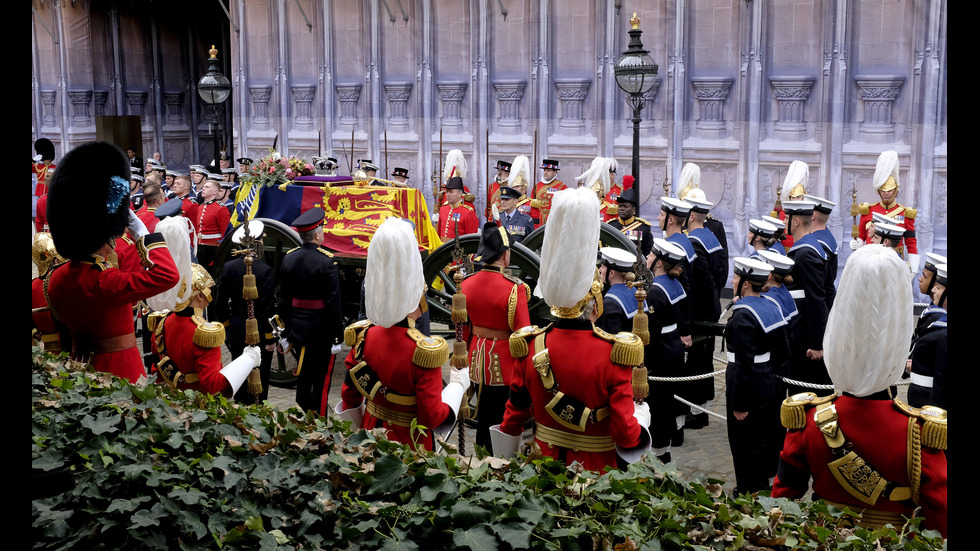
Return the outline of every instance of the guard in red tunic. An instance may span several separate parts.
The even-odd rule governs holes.
[[[51,176],[56,166],[53,162],[55,155],[55,151],[53,143],[48,138],[40,138],[34,144],[36,155],[33,160],[32,169],[34,211],[33,216],[37,216],[46,217],[45,209],[40,205],[41,198],[47,194],[49,184],[51,180]],[[48,231],[42,224],[37,224],[37,231]]]
[[[510,354],[509,339],[513,331],[531,324],[528,309],[529,287],[522,281],[503,272],[510,263],[510,237],[506,229],[490,222],[485,224],[479,249],[473,261],[485,263],[481,270],[469,276],[462,282],[461,293],[466,296],[469,336],[467,341],[470,354],[470,377],[478,387],[478,420],[476,443],[493,452],[488,428],[501,422],[513,377],[515,359]],[[503,188],[512,192],[513,188]]]
[[[530,214],[535,224],[535,228],[545,224],[550,213],[553,195],[557,192],[568,188],[563,182],[557,179],[557,174],[559,170],[559,162],[556,160],[544,159],[540,167],[543,171],[543,179],[535,185],[530,202],[531,210]]]
[[[500,190],[502,186],[507,186],[509,177],[511,170],[512,163],[499,159],[494,169],[497,171],[494,179],[489,183],[487,196],[489,197],[488,205],[495,205],[499,210],[500,206]]]
[[[844,270],[837,297],[829,317],[824,344],[824,358],[835,388],[843,394],[819,398],[813,393],[798,394],[784,401],[780,417],[788,429],[772,494],[776,497],[802,498],[812,483],[813,497],[860,513],[858,524],[872,528],[888,523],[896,527],[906,525],[903,517],[924,516],[924,527],[947,535],[947,510],[946,411],[934,407],[914,408],[893,397],[891,388],[900,378],[906,362],[906,348],[912,329],[912,300],[906,264],[892,252],[879,245],[866,245],[851,255]]]
[[[600,214],[602,221],[608,223],[618,217],[618,198],[623,192],[633,187],[634,179],[633,175],[624,175],[622,186],[614,182],[610,184],[610,189],[603,200],[600,209]]]
[[[112,267],[106,259],[114,248],[114,241],[123,233],[131,219],[139,222],[127,206],[130,168],[124,153],[118,147],[105,143],[90,143],[77,147],[66,156],[51,185],[48,208],[52,237],[59,252],[70,260],[52,271],[47,280],[46,292],[53,316],[65,325],[72,338],[73,356],[80,360],[91,359],[96,369],[116,374],[134,382],[145,373],[134,334],[132,304],[173,287],[178,283],[178,273],[161,235],[151,234],[138,237],[135,244],[141,267],[136,271],[125,271]]]
[[[898,155],[896,151],[885,151],[879,155],[873,180],[873,185],[881,200],[873,205],[864,202],[858,207],[861,215],[858,227],[859,237],[852,240],[851,247],[855,250],[863,244],[872,242],[874,231],[869,231],[875,213],[891,219],[891,223],[903,227],[905,231],[903,241],[898,249],[901,256],[903,249],[907,254],[907,259],[913,273],[918,273],[920,260],[915,233],[915,225],[916,209],[896,203],[900,184],[899,175],[900,169]]]
[[[198,205],[195,228],[199,237],[201,245],[218,245],[222,240],[230,221],[230,212],[217,200],[220,192],[220,184],[209,179],[204,185],[202,192],[203,205]]]
[[[153,333],[153,351],[157,356],[156,369],[166,384],[179,389],[193,389],[212,394],[220,393],[228,397],[232,396],[259,363],[260,353],[256,346],[246,347],[241,356],[223,368],[221,346],[226,338],[223,324],[206,321],[203,312],[211,301],[210,288],[214,286],[214,280],[202,266],[193,264],[192,272],[183,278],[192,289],[190,301],[175,306],[175,312],[164,311],[150,315],[150,329]]]
[[[32,240],[32,259],[37,268],[38,276],[32,280],[32,309],[47,308],[47,301],[44,295],[44,281],[52,266],[66,261],[56,251],[49,233],[36,233]],[[45,350],[54,354],[59,354],[62,350],[59,332],[50,312],[46,310],[37,312],[32,314],[33,330],[32,338],[36,341],[43,342]]]
[[[518,358],[504,420],[499,426],[490,428],[495,454],[508,458],[517,452],[525,421],[535,418],[534,442],[543,454],[568,463],[579,461],[585,468],[598,471],[617,464],[617,455],[626,462],[638,460],[650,447],[649,406],[644,403],[635,404],[631,367],[643,362],[643,345],[639,337],[630,333],[609,334],[593,325],[602,308],[601,284],[595,265],[599,237],[598,198],[592,190],[581,188],[557,193],[542,247],[541,276],[538,285],[556,320],[554,325],[542,329],[532,326],[520,329],[510,338],[511,354]]]
[[[345,363],[349,370],[342,389],[342,400],[334,410],[338,416],[366,429],[385,428],[391,440],[432,450],[434,445],[433,433],[446,434],[453,428],[465,388],[470,384],[466,370],[450,368],[449,385],[443,388],[442,367],[449,358],[448,344],[440,337],[426,337],[413,326],[421,313],[419,302],[425,287],[418,245],[411,224],[397,218],[389,218],[379,227],[372,240],[368,255],[365,277],[365,304],[367,319],[349,326],[345,331],[345,340],[352,349]],[[425,427],[413,433],[412,423]]]
[[[438,223],[439,235],[445,242],[459,235],[465,235],[479,232],[479,222],[473,208],[463,203],[464,188],[462,179],[458,177],[451,177],[447,183],[446,202],[440,209],[438,216]]]

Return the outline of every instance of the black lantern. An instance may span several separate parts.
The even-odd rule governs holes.
[[[219,154],[218,129],[220,105],[227,100],[231,93],[231,85],[229,80],[221,73],[217,56],[217,50],[213,44],[209,52],[210,56],[208,60],[209,64],[207,72],[198,82],[198,92],[203,101],[208,105],[212,115],[214,128],[212,133],[214,144],[213,152],[215,167],[219,166],[218,159]]]
[[[639,28],[640,20],[635,12],[630,20],[631,28],[629,32],[630,40],[627,51],[623,53],[616,63],[614,70],[618,86],[628,94],[627,103],[631,106],[633,113],[631,120],[633,124],[632,173],[639,198],[639,125],[641,121],[640,113],[645,105],[643,95],[649,91],[655,83],[658,70],[658,66],[643,48],[640,38],[642,32]]]

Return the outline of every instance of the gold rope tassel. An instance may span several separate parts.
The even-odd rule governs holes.
[[[450,362],[451,367],[459,369],[468,369],[469,366],[467,357],[468,355],[465,341],[455,340],[453,344],[453,353]]]
[[[457,270],[453,277],[454,281],[456,285],[457,291],[452,298],[451,321],[454,323],[465,323],[468,321],[468,317],[466,309],[466,296],[461,293],[461,284],[463,279],[463,275],[461,271]]]
[[[252,272],[251,267],[253,259],[250,255],[245,257],[244,261],[246,269],[246,273],[243,277],[243,288],[242,295],[245,300],[254,300],[258,298],[258,293],[255,276]]]
[[[245,325],[245,340],[246,344],[251,346],[260,344],[260,336],[258,328],[258,320],[254,318],[247,318]]]
[[[247,381],[247,392],[252,395],[256,396],[262,393],[263,390],[261,380],[260,372],[258,368],[253,368],[251,372],[249,373]]]
[[[649,389],[648,370],[644,364],[641,364],[632,368],[632,381],[633,397],[634,401],[638,401],[643,400],[649,396]]]
[[[632,332],[640,338],[644,346],[650,344],[650,333],[648,327],[648,316],[644,309],[644,304],[647,292],[639,285],[635,293],[638,305],[638,309],[633,319],[633,327]]]

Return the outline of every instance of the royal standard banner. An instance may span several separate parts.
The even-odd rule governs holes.
[[[374,186],[337,186],[321,187],[308,185],[293,184],[285,186],[262,189],[257,216],[276,219],[288,224],[303,212],[315,206],[323,208],[326,214],[324,224],[324,247],[342,254],[366,255],[371,238],[379,226],[389,217],[405,218],[414,224],[416,236],[421,250],[433,251],[442,244],[431,222],[426,203],[421,192],[417,189]],[[303,177],[302,180],[313,180],[321,177]]]

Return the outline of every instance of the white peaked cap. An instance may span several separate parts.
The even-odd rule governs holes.
[[[912,290],[908,283],[909,266],[892,250],[879,245],[866,245],[851,254],[843,272],[835,301],[828,318],[823,342],[824,358],[830,376],[837,390],[859,396],[866,396],[883,390],[899,381],[904,370],[908,354],[908,343],[913,333]]]
[[[588,188],[565,189],[554,194],[541,252],[540,276],[536,292],[551,307],[572,308],[590,291],[595,274],[600,225],[596,213],[599,208],[599,201],[595,193]]]
[[[448,183],[448,179],[454,176],[458,176],[465,181],[466,177],[466,161],[464,155],[460,149],[453,149],[448,152],[446,158],[443,170],[444,181]]]
[[[193,291],[191,252],[186,219],[181,216],[174,216],[160,220],[154,231],[162,234],[179,273],[180,281],[172,288],[146,300],[148,306],[155,311],[174,310],[176,305],[185,303],[189,300]],[[183,296],[179,294],[182,283],[185,283]]]
[[[397,218],[388,218],[376,231],[369,244],[365,278],[365,307],[367,318],[377,325],[388,328],[399,322],[418,307],[425,286],[421,258],[416,238],[411,223]]]
[[[873,186],[876,191],[887,181],[889,177],[893,177],[896,185],[900,185],[899,174],[899,160],[897,152],[893,150],[889,150],[881,153],[877,161],[875,173],[873,179]]]
[[[789,192],[799,184],[808,189],[809,173],[809,168],[807,163],[795,159],[790,165],[782,186],[781,193],[781,200],[784,202],[788,201],[790,197]]]
[[[513,183],[517,180],[519,176],[523,175],[524,184],[530,186],[532,181],[531,178],[529,158],[524,155],[519,155],[513,160],[506,185],[513,187]]]

